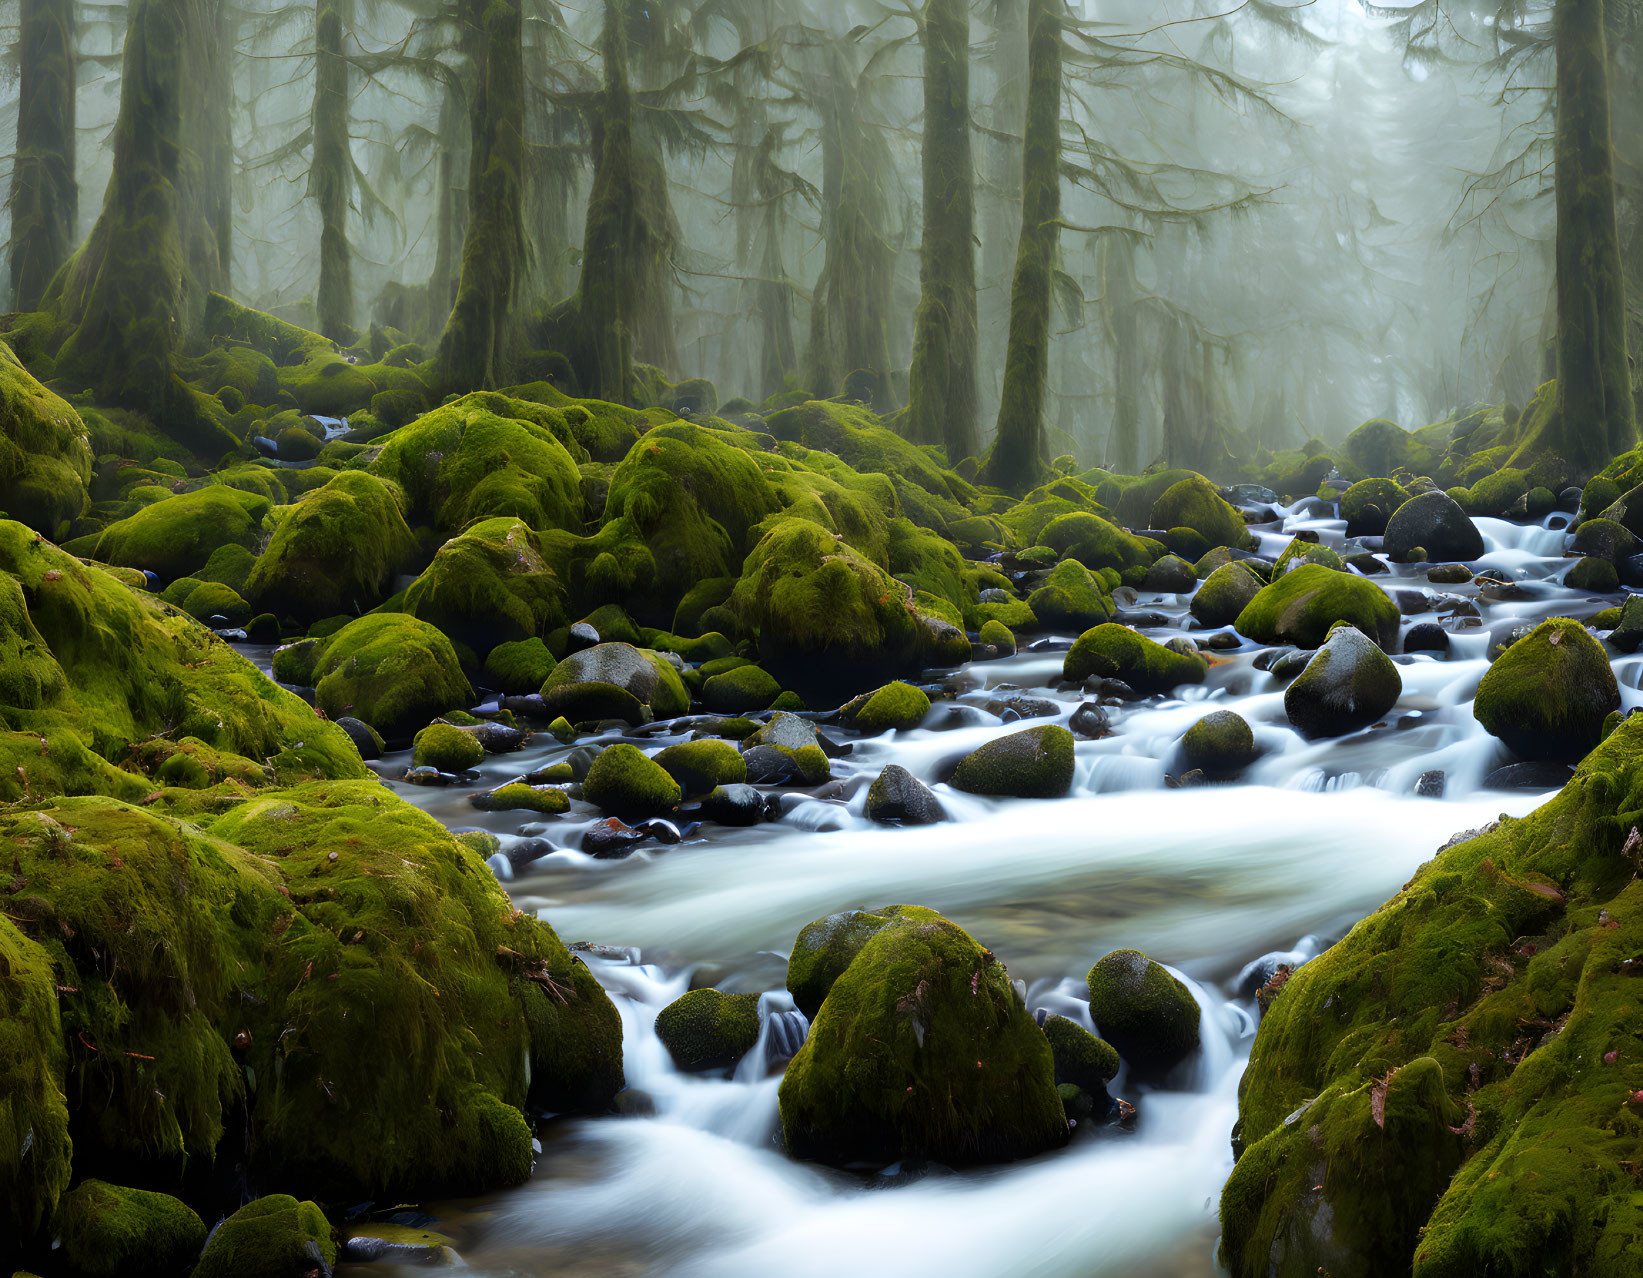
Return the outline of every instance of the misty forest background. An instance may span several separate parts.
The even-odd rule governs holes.
[[[943,202],[973,201],[977,311],[974,389],[896,419],[903,432],[962,456],[988,447],[1003,391],[1012,277],[1023,240],[1023,145],[1031,109],[1027,0],[941,0],[928,6],[797,0],[305,0],[288,4],[207,0],[14,0],[0,8],[9,54],[0,130],[18,141],[0,176],[9,198],[0,228],[13,311],[38,310],[61,266],[93,230],[109,186],[132,23],[151,32],[132,150],[181,148],[182,308],[217,290],[351,345],[375,330],[438,348],[457,300],[466,243],[494,278],[441,356],[450,391],[547,377],[620,400],[633,362],[715,382],[721,398],[849,394],[888,414],[907,405],[916,351],[948,330],[944,314],[921,330],[921,262],[962,259],[963,232],[926,223],[926,181],[944,182]],[[1059,181],[1060,218],[1049,215],[1053,269],[1045,450],[1130,473],[1155,460],[1217,472],[1223,459],[1343,434],[1370,416],[1418,426],[1476,402],[1523,404],[1555,370],[1552,27],[1550,5],[1159,0],[1085,0],[1068,8],[1060,42]],[[1638,167],[1643,11],[1613,0],[1606,10],[1619,221],[1635,351],[1643,286],[1643,171]],[[623,319],[624,350],[603,350],[576,320],[600,299]],[[960,95],[969,77],[969,128],[926,107]],[[97,376],[141,380],[138,372],[103,358]],[[174,126],[148,125],[170,96]]]

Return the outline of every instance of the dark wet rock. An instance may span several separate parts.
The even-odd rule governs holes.
[[[995,698],[986,703],[984,710],[1006,722],[1019,720],[1059,716],[1063,709],[1062,704],[1050,699],[1021,695],[1004,698]]]
[[[1611,519],[1599,518],[1584,521],[1575,532],[1572,549],[1578,554],[1606,560],[1615,565],[1639,552],[1639,537],[1627,527]]]
[[[1484,555],[1483,537],[1456,501],[1443,492],[1430,492],[1410,499],[1396,510],[1387,524],[1385,542],[1387,552],[1395,562],[1410,562],[1416,549],[1423,550],[1427,561],[1472,561]]]
[[[531,837],[517,840],[503,849],[502,854],[516,872],[520,871],[557,851],[555,845],[545,838]]]
[[[630,855],[651,838],[649,831],[634,828],[615,818],[611,818],[591,826],[584,834],[582,849],[585,853],[597,859],[620,859]]]
[[[1285,693],[1285,712],[1290,721],[1303,735],[1314,738],[1339,736],[1369,725],[1393,708],[1402,690],[1402,679],[1390,658],[1370,639],[1352,626],[1338,627]]]
[[[1449,633],[1437,622],[1422,622],[1411,627],[1404,637],[1403,650],[1406,654],[1420,652],[1447,652],[1451,642]]]
[[[1184,735],[1181,742],[1182,756],[1188,769],[1200,771],[1208,778],[1222,778],[1236,776],[1260,756],[1249,722],[1231,710],[1214,711],[1193,725]]]
[[[478,741],[487,754],[493,755],[511,753],[523,750],[535,734],[527,730],[496,722],[484,722],[478,725],[465,729]]]
[[[1474,705],[1475,718],[1522,759],[1563,762],[1577,761],[1599,743],[1605,718],[1622,704],[1613,670],[1601,645],[1579,622],[1555,617],[1541,624],[1502,653],[1482,678]]]
[[[1101,739],[1110,735],[1112,731],[1110,717],[1105,709],[1094,703],[1085,702],[1072,714],[1069,724],[1070,729],[1076,736],[1089,740]]]
[[[542,719],[546,720],[556,717],[548,713],[546,704],[541,694],[509,695],[501,697],[498,704],[501,708],[518,716]]]
[[[572,723],[620,719],[632,725],[647,722],[652,718],[669,719],[688,711],[688,697],[673,667],[626,643],[602,643],[569,655],[559,663],[542,688],[543,714],[550,718],[562,716]]]
[[[1494,790],[1559,790],[1575,775],[1572,766],[1542,761],[1511,764],[1497,769],[1488,774],[1484,780],[1484,788]]]
[[[1211,628],[1231,625],[1259,593],[1265,584],[1257,573],[1241,561],[1233,561],[1214,569],[1198,589],[1190,604],[1191,615],[1202,625]]]
[[[1288,649],[1269,662],[1268,671],[1276,678],[1283,681],[1291,680],[1303,672],[1312,659],[1314,654],[1308,650]]]
[[[1472,569],[1463,564],[1445,564],[1428,569],[1427,579],[1434,584],[1462,584],[1469,583],[1473,577]]]
[[[1633,653],[1643,644],[1643,595],[1629,595],[1622,606],[1618,623],[1606,638],[1609,643],[1622,652]]]
[[[598,630],[586,621],[576,623],[569,627],[566,640],[566,656],[598,646],[602,641]]]
[[[1197,578],[1192,565],[1174,554],[1162,557],[1149,568],[1143,582],[1143,589],[1150,592],[1185,594],[1192,591],[1197,586]]]
[[[1068,793],[1074,773],[1074,739],[1070,731],[1057,725],[1030,728],[988,742],[959,761],[950,783],[956,788],[977,795],[1019,798],[1058,798]]]
[[[698,810],[703,817],[725,826],[746,827],[774,820],[779,813],[779,804],[774,797],[766,795],[751,784],[720,785],[702,800]]]
[[[656,1018],[656,1033],[678,1069],[688,1072],[722,1069],[732,1066],[756,1044],[760,1031],[759,995],[754,993],[734,995],[708,988],[692,990],[663,1009]]]
[[[1557,508],[1562,511],[1570,512],[1579,511],[1582,491],[1579,487],[1571,486],[1562,490],[1558,495],[1558,501]]]
[[[1346,565],[1367,576],[1384,575],[1389,571],[1385,563],[1374,553],[1366,549],[1343,556],[1343,561]]]
[[[1119,950],[1107,955],[1092,967],[1087,977],[1092,1017],[1102,1038],[1112,1045],[1137,1076],[1160,1078],[1196,1051],[1200,1044],[1199,1008],[1190,990],[1161,965],[1136,950]]]
[[[903,767],[893,764],[886,766],[869,788],[864,812],[871,821],[890,824],[925,825],[938,823],[946,819],[946,814],[933,792]]]
[[[1429,770],[1422,773],[1416,782],[1415,793],[1417,797],[1436,799],[1442,799],[1446,792],[1446,776],[1442,770]]]
[[[1620,577],[1614,563],[1604,558],[1586,556],[1576,561],[1565,575],[1564,583],[1569,589],[1591,594],[1612,594],[1620,588]]]
[[[1050,1044],[1055,1065],[1055,1078],[1058,1085],[1069,1084],[1102,1101],[1107,1099],[1106,1088],[1120,1068],[1120,1056],[1115,1048],[1076,1022],[1064,1016],[1052,1014],[1042,1018],[1041,1026]]]
[[[335,721],[354,743],[363,760],[372,760],[380,758],[384,749],[384,739],[369,725],[358,719],[351,716],[343,716]]]
[[[1246,483],[1233,485],[1224,490],[1224,498],[1231,503],[1240,506],[1270,505],[1278,503],[1281,497],[1270,489],[1258,484]]]

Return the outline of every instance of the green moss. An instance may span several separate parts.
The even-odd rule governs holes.
[[[922,690],[902,682],[894,682],[872,692],[861,695],[841,709],[841,723],[867,735],[875,735],[889,731],[909,731],[918,727],[930,710],[930,700]]]
[[[620,643],[604,643],[570,655],[558,664],[541,689],[547,713],[578,723],[620,719],[636,725],[653,719],[676,718],[689,710],[689,698],[678,672],[664,657]]]
[[[1381,478],[1359,480],[1341,496],[1341,513],[1347,522],[1348,536],[1375,536],[1383,534],[1389,518],[1408,497],[1407,492],[1393,480]]]
[[[396,576],[417,555],[417,543],[389,486],[371,475],[351,470],[338,474],[322,486],[305,494],[280,522],[245,583],[246,596],[260,609],[309,620],[372,608],[386,596]]]
[[[229,544],[252,548],[260,538],[262,519],[271,511],[267,499],[217,484],[195,491],[168,497],[110,525],[98,536],[89,556],[102,562],[148,570],[166,580],[187,575],[204,565],[219,547]]]
[[[1326,547],[1297,537],[1291,540],[1279,557],[1273,569],[1273,579],[1277,578],[1299,566],[1313,564],[1337,571],[1344,571],[1345,565],[1338,553]]]
[[[57,979],[49,953],[5,917],[0,917],[0,1099],[0,1222],[9,1237],[22,1244],[47,1226],[71,1178],[70,1116],[63,1090],[66,1058],[56,990]]]
[[[734,746],[723,740],[703,739],[668,746],[654,756],[654,762],[676,782],[685,797],[698,797],[709,793],[718,786],[744,783],[747,778],[747,768],[741,754]]]
[[[471,796],[472,805],[478,810],[495,812],[528,811],[546,815],[561,815],[569,811],[569,799],[565,792],[551,785],[534,786],[523,782],[513,782],[489,791]]]
[[[1475,718],[1523,758],[1575,761],[1598,743],[1604,718],[1622,704],[1614,674],[1600,643],[1578,622],[1553,617],[1507,649],[1483,675],[1474,705]]]
[[[460,668],[454,649],[443,633],[421,620],[400,614],[372,614],[349,623],[325,642],[314,660],[313,675],[317,706],[333,719],[348,715],[361,719],[389,738],[408,736],[434,716],[472,703],[475,694]]]
[[[1190,605],[1191,614],[1203,627],[1214,628],[1233,624],[1242,612],[1257,596],[1265,584],[1255,571],[1242,562],[1234,561],[1215,568],[1204,580],[1194,595]]]
[[[543,641],[534,635],[527,639],[497,644],[486,657],[485,672],[498,690],[507,695],[522,695],[538,691],[553,671],[557,664]]]
[[[1199,1008],[1189,989],[1157,962],[1134,950],[1118,950],[1107,955],[1091,968],[1087,978],[1092,1016],[1101,1035],[1139,1075],[1157,1077],[1167,1073],[1199,1047]]]
[[[1503,517],[1515,502],[1528,493],[1531,486],[1527,471],[1514,468],[1505,468],[1476,481],[1468,491],[1466,499],[1462,504],[1468,513],[1476,516]]]
[[[418,732],[413,743],[413,766],[431,766],[440,772],[461,773],[477,767],[485,758],[485,750],[476,736],[460,728],[437,722]]]
[[[240,545],[231,543],[218,548],[194,575],[201,581],[219,583],[243,595],[246,583],[257,561],[257,556],[250,550]]]
[[[313,1261],[316,1256],[327,1266],[335,1264],[338,1252],[333,1231],[321,1208],[312,1201],[299,1202],[289,1195],[273,1195],[257,1199],[238,1210],[218,1227],[194,1271],[194,1278],[285,1278],[317,1268]]]
[[[1384,648],[1396,641],[1399,612],[1385,593],[1369,580],[1318,565],[1303,565],[1262,588],[1233,623],[1239,633],[1262,644],[1290,643],[1305,648],[1319,647],[1335,624],[1345,621],[1357,627]]]
[[[664,1008],[656,1018],[656,1032],[677,1068],[687,1071],[722,1069],[733,1065],[756,1044],[760,1030],[758,994],[727,995],[715,989],[699,989],[690,991]]]
[[[92,452],[85,423],[68,403],[48,390],[26,370],[8,345],[0,343],[0,510],[52,538],[65,523],[77,518],[88,505],[87,485],[91,476]]]
[[[221,616],[228,625],[244,625],[252,617],[252,608],[241,596],[228,586],[213,582],[203,582],[193,578],[180,578],[160,595],[163,600],[202,622],[209,622],[212,618]]]
[[[1597,518],[1584,521],[1575,532],[1573,549],[1577,554],[1605,560],[1617,566],[1639,550],[1639,538],[1622,524],[1606,518]]]
[[[1619,575],[1614,564],[1605,559],[1587,556],[1579,559],[1565,576],[1564,583],[1571,589],[1594,594],[1612,594],[1619,590]]]
[[[1063,1016],[1051,1015],[1044,1020],[1042,1028],[1051,1046],[1057,1085],[1070,1084],[1094,1096],[1104,1095],[1106,1084],[1117,1074],[1120,1067],[1120,1056],[1115,1048],[1077,1023]]]
[[[1184,683],[1202,683],[1207,673],[1208,663],[1201,655],[1187,655],[1162,646],[1123,625],[1107,623],[1087,631],[1076,641],[1064,660],[1063,677],[1071,682],[1081,682],[1092,677],[1121,680],[1141,694],[1165,693]]]
[[[1218,489],[1200,475],[1192,475],[1172,485],[1157,498],[1151,510],[1150,527],[1169,530],[1187,528],[1207,542],[1206,549],[1216,546],[1243,547],[1247,539],[1244,521],[1239,512],[1222,498]]]
[[[610,814],[625,819],[652,817],[672,810],[683,798],[682,786],[658,762],[647,757],[634,746],[623,743],[606,747],[595,760],[583,784],[583,792],[588,801]]]
[[[1070,557],[1056,565],[1042,585],[1032,592],[1027,603],[1039,625],[1045,629],[1059,631],[1073,630],[1082,631],[1111,620],[1115,613],[1115,606],[1102,581],[1094,576],[1084,564]]]
[[[1235,775],[1259,757],[1251,727],[1244,718],[1232,711],[1215,711],[1198,721],[1184,734],[1181,744],[1186,767],[1212,777]]]
[[[784,1139],[793,1156],[833,1162],[888,1162],[908,1156],[963,1164],[1023,1157],[1061,1145],[1068,1134],[1054,1080],[1054,1062],[1049,1043],[1015,993],[1003,965],[962,930],[929,910],[904,907],[870,936],[828,992],[805,1043],[786,1070],[779,1093]]]
[[[89,1278],[167,1278],[190,1270],[206,1241],[206,1227],[197,1214],[184,1203],[168,1195],[117,1186],[101,1180],[85,1180],[61,1199],[56,1225],[63,1257],[74,1273]]]
[[[775,678],[758,666],[751,663],[742,663],[731,669],[713,674],[704,681],[701,692],[703,705],[712,713],[733,715],[768,709],[782,691]]]
[[[981,644],[998,649],[1004,655],[1014,655],[1017,649],[1017,642],[1015,636],[1005,624],[995,619],[990,619],[981,626],[978,638]]]
[[[479,522],[445,543],[404,596],[404,611],[431,624],[478,653],[488,653],[493,645],[543,637],[565,620],[563,584],[545,556],[540,540],[520,519],[499,517]]]
[[[1428,459],[1422,456],[1423,451],[1412,436],[1393,422],[1383,419],[1375,419],[1364,423],[1353,430],[1342,444],[1340,452],[1343,473],[1356,480],[1393,476],[1401,470],[1425,465]]]
[[[791,950],[787,968],[786,985],[800,1011],[813,1021],[832,986],[874,934],[908,907],[892,906],[875,911],[852,910],[814,920],[800,931]]]
[[[1045,527],[1039,540],[1062,556],[1076,560],[1092,570],[1111,568],[1121,572],[1132,569],[1146,569],[1155,557],[1141,540],[1099,516],[1088,513],[1074,513],[1058,517]]]
[[[1074,775],[1074,739],[1068,730],[1054,724],[1019,731],[990,741],[960,760],[951,780],[955,789],[986,796],[1022,798],[1059,798],[1068,792]]]
[[[858,406],[828,401],[813,401],[772,414],[766,418],[766,427],[777,440],[799,443],[806,447],[834,454],[858,472],[897,476],[938,497],[963,503],[972,490],[952,473],[942,470],[925,450],[887,429],[873,413]]]

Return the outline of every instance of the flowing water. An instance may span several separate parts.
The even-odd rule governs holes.
[[[1404,695],[1383,724],[1341,739],[1307,743],[1286,725],[1280,683],[1256,667],[1254,645],[1221,651],[1206,683],[1174,698],[1111,708],[1113,736],[1079,743],[1073,793],[1059,801],[984,801],[935,785],[952,821],[919,829],[884,829],[861,816],[868,784],[889,761],[934,784],[962,753],[1019,727],[986,707],[1014,693],[1055,700],[1064,723],[1083,698],[1057,690],[1065,641],[959,671],[922,729],[854,743],[823,791],[785,794],[780,821],[741,831],[706,825],[675,847],[649,845],[624,861],[595,860],[576,849],[596,814],[577,803],[570,818],[522,826],[519,814],[479,815],[465,800],[473,788],[395,787],[455,829],[489,828],[505,841],[493,865],[521,908],[542,912],[565,940],[596,943],[586,956],[623,1015],[627,1082],[619,1116],[546,1122],[537,1174],[527,1186],[474,1201],[426,1205],[470,1272],[483,1275],[937,1276],[1214,1275],[1217,1195],[1228,1171],[1238,1081],[1254,1034],[1253,991],[1274,964],[1309,959],[1395,891],[1452,833],[1532,810],[1549,793],[1485,789],[1486,777],[1511,759],[1473,720],[1470,707],[1492,637],[1555,613],[1585,617],[1606,605],[1562,588],[1564,530],[1480,519],[1488,551],[1480,567],[1520,587],[1513,602],[1488,602],[1474,585],[1432,586],[1416,568],[1373,578],[1397,599],[1408,623],[1441,620],[1454,629],[1449,654],[1398,657]],[[1132,1129],[1078,1130],[1068,1148],[1027,1162],[980,1170],[890,1168],[869,1176],[792,1163],[779,1149],[776,1087],[763,1041],[730,1077],[681,1076],[654,1035],[655,1014],[694,984],[761,993],[766,1038],[796,1038],[805,1027],[783,990],[786,950],[804,923],[835,911],[901,902],[929,905],[964,926],[1027,984],[1027,1002],[1089,1023],[1082,981],[1092,962],[1116,947],[1142,948],[1188,981],[1202,1007],[1204,1050],[1168,1091],[1113,1084],[1139,1110]],[[1265,754],[1238,785],[1170,789],[1179,736],[1210,709],[1233,708],[1251,722]],[[1296,510],[1257,532],[1270,554],[1303,528],[1340,547],[1344,525]],[[487,786],[565,757],[569,750],[542,736],[549,746],[486,761]],[[1186,632],[1186,597],[1143,595],[1133,607],[1162,615],[1145,632],[1160,640]],[[1616,663],[1626,708],[1643,702],[1643,655]],[[505,851],[526,836],[547,837],[558,850],[517,870]],[[630,738],[650,750],[689,736],[688,727],[665,725]],[[1434,769],[1446,774],[1444,799],[1414,798],[1416,779]],[[396,1273],[382,1261],[348,1273]]]

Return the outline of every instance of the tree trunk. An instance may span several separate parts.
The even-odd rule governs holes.
[[[1052,293],[1061,213],[1060,182],[1060,118],[1063,0],[1030,0],[1028,23],[1028,103],[1022,173],[1023,217],[1011,294],[1010,326],[996,439],[982,473],[984,482],[1007,490],[1022,491],[1037,483],[1044,472],[1044,406],[1049,372]]]
[[[25,311],[37,310],[53,277],[74,250],[78,200],[76,176],[76,62],[74,7],[72,0],[23,0],[19,52],[21,75],[15,161],[8,205],[11,217],[10,270],[13,309]]]
[[[977,452],[977,308],[974,170],[970,126],[969,18],[967,0],[930,0],[925,20],[923,191],[924,221],[921,261],[921,299],[915,318],[914,350],[910,377],[907,435],[916,442],[944,444],[951,463]]]
[[[459,275],[461,246],[466,237],[468,218],[468,192],[463,178],[467,149],[462,120],[466,113],[466,99],[458,80],[453,77],[446,80],[437,128],[439,141],[437,175],[438,191],[436,256],[428,284],[427,314],[423,318],[423,334],[443,330],[453,308]]]
[[[1108,347],[1112,354],[1114,378],[1114,405],[1106,461],[1121,474],[1137,474],[1141,468],[1141,390],[1143,377],[1137,308],[1138,302],[1133,245],[1122,235],[1107,236],[1100,249],[1103,284],[1102,312]]]
[[[471,113],[472,146],[469,173],[468,222],[456,299],[439,348],[440,383],[448,392],[491,388],[498,380],[519,287],[526,270],[521,175],[524,163],[524,74],[520,0],[469,0],[470,20],[477,34],[478,77]]]
[[[1013,249],[1020,233],[1022,137],[1025,128],[1027,69],[1026,0],[990,0],[988,19],[992,32],[988,62],[995,90],[987,111],[988,134],[982,143],[986,178],[977,212],[982,224],[980,262],[978,367],[982,393],[978,416],[996,418],[1007,337],[1007,301],[1013,267]]]
[[[308,192],[315,199],[321,217],[320,268],[317,308],[319,329],[324,335],[347,345],[353,338],[352,251],[346,230],[353,174],[350,135],[349,65],[344,55],[344,41],[352,23],[353,0],[318,0],[316,19],[316,86],[312,114],[313,156]]]

